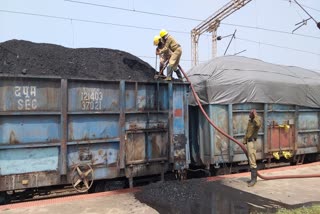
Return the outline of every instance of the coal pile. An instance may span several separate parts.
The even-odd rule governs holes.
[[[150,206],[160,213],[179,214],[217,213],[221,214],[246,213],[273,213],[279,208],[286,206],[280,202],[263,198],[253,194],[249,193],[223,185],[220,181],[212,182],[208,182],[204,179],[189,179],[191,180],[161,182],[155,183],[144,187],[139,191],[134,194],[137,200]]]
[[[142,202],[145,203],[159,211],[161,213],[179,213],[178,210],[183,211],[186,207],[186,203],[199,200],[201,196],[201,191],[203,187],[205,181],[200,179],[193,179],[189,180],[183,181],[178,181],[160,182],[151,184],[142,188],[142,191],[135,194],[136,198]]]
[[[118,80],[150,81],[154,79],[155,70],[147,63],[135,56],[129,53],[123,51],[104,48],[84,48],[74,49],[52,44],[38,43],[33,43],[28,41],[18,40],[12,40],[0,43],[0,74],[34,76],[58,76],[64,78],[86,78],[95,79]]]

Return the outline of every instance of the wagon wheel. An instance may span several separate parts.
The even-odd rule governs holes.
[[[84,192],[88,191],[91,187],[93,183],[94,178],[93,177],[93,171],[92,167],[88,164],[79,164],[74,167],[71,175],[72,177],[72,185],[76,191],[80,192]]]

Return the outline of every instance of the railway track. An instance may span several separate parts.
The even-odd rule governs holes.
[[[130,192],[128,181],[125,178],[120,180],[104,180],[94,181],[92,186],[89,191],[85,192],[79,192],[72,186],[65,186],[50,188],[42,188],[29,190],[19,191],[14,192],[9,192],[9,197],[6,204],[14,204],[22,202],[28,202],[67,197],[80,195],[84,195],[94,193],[98,193],[111,191],[118,190],[125,190]],[[187,174],[187,179],[210,177],[231,174],[235,174],[248,171],[248,165],[231,166],[225,165],[219,168],[211,170],[207,170],[203,168],[194,168],[188,169]],[[134,187],[140,187],[152,183],[157,182],[161,180],[161,176],[149,176],[134,180]],[[285,167],[290,165],[290,163],[282,163],[274,163],[270,165],[259,163],[260,169],[273,168],[278,168]],[[172,173],[166,173],[165,176],[165,181],[175,180],[178,178]],[[312,163],[309,160],[308,163]]]

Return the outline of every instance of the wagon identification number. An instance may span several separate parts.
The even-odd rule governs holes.
[[[103,95],[102,91],[98,88],[85,88],[81,93],[81,109],[84,110],[102,110],[102,105]]]
[[[36,97],[37,93],[37,87],[35,86],[15,86],[14,89],[14,96],[18,98],[17,102],[18,108],[18,110],[36,110],[38,106]]]

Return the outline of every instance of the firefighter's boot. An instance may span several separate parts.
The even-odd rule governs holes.
[[[175,69],[175,72],[177,76],[179,79],[180,80],[184,79],[183,78],[180,70],[179,67],[176,71]]]
[[[253,175],[252,170],[251,168],[250,170],[251,174],[250,172],[251,176],[251,179],[247,181],[245,181],[249,184],[253,179]]]
[[[252,170],[251,168],[251,172],[252,180],[248,183],[248,187],[250,187],[254,186],[257,182],[257,168],[253,168]]]

